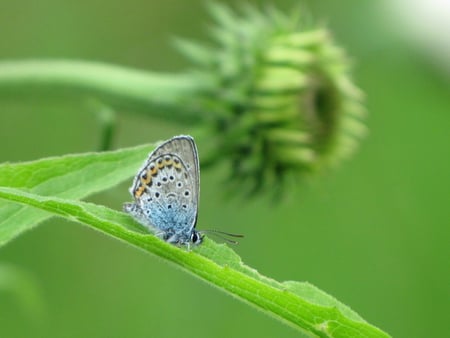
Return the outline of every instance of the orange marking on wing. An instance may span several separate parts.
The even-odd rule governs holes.
[[[159,169],[162,169],[164,166],[163,160],[164,159],[160,158],[157,160],[157,164],[156,164]]]
[[[134,196],[137,198],[141,197],[145,190],[145,186],[143,186],[141,185],[135,192]]]
[[[140,180],[142,184],[143,183],[145,185],[149,185],[150,181],[151,183],[152,177],[150,171],[148,171],[143,175],[142,176]]]
[[[155,166],[152,167],[151,166],[149,171],[151,176],[155,176],[157,174],[158,170],[159,169]]]
[[[182,165],[179,159],[175,158],[173,161],[173,166],[177,169],[182,169]]]

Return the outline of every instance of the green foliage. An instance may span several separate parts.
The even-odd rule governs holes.
[[[152,148],[148,146],[141,146],[135,148],[104,153],[100,156],[95,153],[91,153],[80,155],[69,155],[61,157],[49,158],[36,161],[12,164],[6,163],[0,166],[0,186],[19,188],[36,194],[75,199],[80,199],[97,192],[113,187],[136,172],[142,159]],[[49,214],[37,209],[32,209],[16,204],[2,204],[0,208],[0,245],[4,244],[24,231],[28,230],[50,216]]]
[[[225,245],[220,245],[208,239],[201,245],[190,250],[171,245],[146,232],[144,228],[138,225],[126,214],[102,206],[80,201],[78,199],[108,188],[130,177],[135,171],[152,146],[142,146],[112,152],[94,153],[50,158],[32,162],[15,164],[4,164],[0,166],[1,185],[0,190],[0,197],[6,201],[1,204],[0,243],[4,244],[22,232],[31,228],[46,218],[56,215],[86,225],[144,250],[175,264],[183,269],[267,313],[312,336],[325,337],[345,337],[354,336],[377,337],[389,337],[385,333],[367,323],[353,311],[333,298],[309,284],[289,281],[281,283],[261,275],[256,271],[243,264],[239,256]]]

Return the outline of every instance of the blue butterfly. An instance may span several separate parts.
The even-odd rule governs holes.
[[[149,156],[135,177],[129,193],[134,197],[134,202],[124,204],[124,211],[128,213],[140,223],[149,229],[157,236],[170,243],[181,245],[200,244],[204,238],[195,228],[197,221],[199,198],[199,161],[197,149],[193,137],[182,135],[173,137],[156,148]]]

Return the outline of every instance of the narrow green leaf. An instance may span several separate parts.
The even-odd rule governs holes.
[[[79,222],[138,247],[173,263],[194,275],[210,283],[236,297],[254,306],[275,318],[283,321],[306,334],[315,337],[389,337],[387,334],[367,323],[351,310],[330,296],[308,284],[293,282],[281,283],[261,275],[257,271],[245,266],[237,255],[225,245],[219,245],[208,239],[201,245],[188,251],[167,243],[152,235],[147,233],[126,214],[97,205],[89,203],[39,195],[8,187],[0,187],[0,198],[36,207],[50,214],[55,214],[74,221]]]
[[[0,186],[5,186],[19,188],[41,195],[52,196],[74,199],[84,198],[94,193],[108,189],[133,176],[154,146],[150,145],[136,147],[108,152],[83,154],[49,158],[35,161],[11,164],[7,163],[0,165]],[[2,202],[0,206],[0,246],[6,243],[19,234],[30,229],[40,222],[46,219],[49,215],[39,210],[20,205]]]

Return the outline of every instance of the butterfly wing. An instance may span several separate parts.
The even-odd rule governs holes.
[[[197,218],[199,195],[199,164],[197,148],[192,137],[188,136],[177,136],[162,144],[153,151],[136,176],[130,191],[135,199],[135,204],[126,205],[125,209],[142,224],[148,227],[162,237],[170,242],[183,243],[188,242],[195,227]]]

